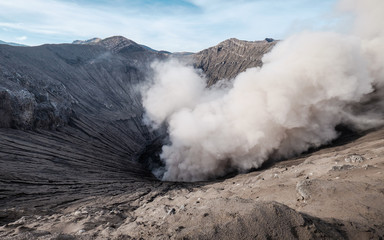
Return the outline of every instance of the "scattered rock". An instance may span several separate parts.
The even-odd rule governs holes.
[[[346,161],[344,162],[353,163],[361,163],[366,159],[362,156],[357,154],[353,154],[348,156],[344,159]]]
[[[356,168],[356,166],[350,165],[339,165],[337,166],[333,166],[331,170],[333,171],[337,171],[350,170]]]
[[[296,186],[296,189],[299,194],[302,198],[304,200],[308,199],[310,198],[310,194],[309,187],[312,183],[311,180],[303,180],[299,182],[298,182]]]
[[[279,176],[276,172],[274,175],[273,173],[273,178],[279,178]]]
[[[176,228],[176,232],[179,232],[185,228],[184,226],[180,226]]]
[[[167,215],[171,215],[176,214],[176,209],[175,208],[171,208],[168,212]]]
[[[368,164],[364,164],[363,166],[362,164],[362,169],[363,167],[366,171],[368,168],[374,167]]]
[[[73,213],[75,214],[73,215],[78,216],[82,214],[82,212],[78,210]]]

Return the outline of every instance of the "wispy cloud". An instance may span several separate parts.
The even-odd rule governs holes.
[[[21,37],[17,37],[18,42],[19,41],[23,41],[27,40],[27,36],[19,36]]]
[[[154,48],[175,51],[196,51],[212,45],[230,37],[236,37],[249,40],[261,39],[269,36],[282,39],[295,21],[312,19],[317,16],[323,15],[335,0],[317,1],[303,0],[285,1],[279,0],[271,1],[261,0],[255,1],[245,0],[233,1],[225,0],[221,1],[217,0],[208,1],[194,0],[175,1],[171,0],[163,1],[145,0],[117,1],[119,0],[103,1],[75,0],[71,1],[57,0],[13,0],[11,1],[0,1],[0,26],[8,31],[0,30],[1,38],[14,38],[26,35],[28,44],[40,44],[48,42],[69,42],[76,39],[85,39],[93,37],[106,37],[114,35],[123,35],[133,40],[150,46]]]

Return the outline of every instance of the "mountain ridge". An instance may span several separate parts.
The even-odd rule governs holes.
[[[12,46],[17,46],[26,47],[28,46],[23,44],[11,42],[7,42],[0,40],[0,44],[4,44]]]
[[[221,42],[215,46],[208,48],[193,55],[194,65],[197,68],[202,69],[209,79],[208,85],[212,85],[222,79],[231,79],[241,72],[242,72],[249,68],[262,66],[262,57],[272,49],[278,41],[246,41],[233,38],[231,38]]]

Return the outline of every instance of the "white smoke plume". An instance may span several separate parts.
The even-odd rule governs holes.
[[[143,94],[143,104],[147,112],[147,116],[155,127],[164,122],[167,123],[171,144],[163,146],[161,157],[165,164],[163,180],[180,181],[199,181],[223,175],[233,170],[243,171],[259,167],[270,158],[286,158],[307,150],[311,147],[317,147],[329,142],[339,136],[334,127],[341,123],[351,124],[357,128],[369,128],[382,123],[382,109],[375,109],[381,112],[366,111],[364,115],[355,111],[361,107],[361,101],[367,102],[372,94],[378,93],[382,97],[381,87],[384,83],[384,49],[383,32],[384,0],[350,0],[340,2],[340,7],[355,14],[356,23],[354,33],[349,35],[330,32],[308,32],[295,35],[277,44],[272,51],[263,57],[263,68],[252,68],[240,74],[232,81],[233,86],[225,88],[206,88],[205,81],[199,72],[174,60],[154,64],[155,77],[153,85]]]

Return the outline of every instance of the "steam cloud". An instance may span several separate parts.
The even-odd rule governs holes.
[[[355,14],[355,27],[350,35],[328,32],[308,32],[294,35],[276,45],[272,51],[263,57],[263,68],[252,68],[240,74],[226,87],[206,87],[206,81],[197,70],[186,66],[174,60],[154,63],[153,68],[155,72],[154,82],[143,95],[143,104],[147,112],[147,118],[156,128],[164,122],[167,123],[171,144],[163,146],[161,157],[165,164],[165,171],[162,176],[163,180],[182,181],[196,181],[221,176],[235,169],[241,171],[260,167],[263,162],[270,158],[285,158],[329,142],[339,136],[334,127],[341,123],[360,129],[365,129],[382,124],[383,106],[382,102],[384,78],[384,29],[381,25],[384,21],[384,0],[350,0],[340,2],[340,8]],[[377,100],[373,102],[373,95]]]

